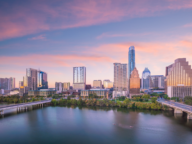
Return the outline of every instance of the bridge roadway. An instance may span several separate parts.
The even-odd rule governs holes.
[[[4,110],[12,109],[16,109],[14,108],[19,109],[25,107],[23,108],[27,109],[27,106],[39,105],[43,106],[43,104],[48,103],[52,102],[50,101],[52,100],[44,100],[42,101],[38,101],[26,103],[15,104],[7,105],[0,106],[0,116],[2,114],[3,115],[4,114]]]
[[[180,113],[181,114],[184,112],[186,112],[188,116],[187,117],[188,119],[192,119],[192,106],[176,102],[169,101],[162,99],[158,99],[157,102],[162,103],[160,104],[167,105],[169,107],[173,108],[174,109],[174,113],[176,114]]]

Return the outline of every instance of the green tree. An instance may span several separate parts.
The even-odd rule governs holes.
[[[155,103],[157,99],[156,97],[152,97],[151,99],[152,103]]]
[[[184,103],[188,105],[192,105],[192,97],[190,96],[186,96],[184,99]]]
[[[56,99],[52,99],[51,104],[55,106],[59,103],[57,101]]]
[[[149,99],[150,97],[150,95],[146,94],[145,94],[141,97],[144,99]]]
[[[169,98],[167,94],[164,94],[163,97],[164,99],[168,99]]]

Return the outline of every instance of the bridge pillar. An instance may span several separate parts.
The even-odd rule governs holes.
[[[182,114],[184,112],[182,110],[178,109],[174,109],[174,113],[177,114]]]
[[[187,119],[192,119],[192,114],[187,113],[189,114],[187,114]]]

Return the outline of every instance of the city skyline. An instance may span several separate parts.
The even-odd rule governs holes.
[[[192,2],[188,0],[165,1],[165,0],[155,3],[150,0],[141,0],[137,2],[123,1],[115,1],[111,0],[103,2],[99,0],[97,1],[85,1],[81,3],[75,1],[64,2],[60,1],[58,5],[53,6],[51,2],[39,2],[36,6],[37,1],[28,1],[25,3],[20,3],[12,1],[6,2],[0,2],[0,17],[2,20],[0,24],[0,76],[3,78],[15,77],[15,87],[19,87],[19,81],[22,81],[25,74],[26,68],[43,69],[48,75],[48,82],[49,87],[54,87],[56,81],[60,81],[73,83],[73,67],[85,66],[87,75],[87,84],[92,84],[93,80],[98,79],[110,79],[113,83],[113,63],[127,63],[128,49],[131,45],[135,47],[136,66],[141,77],[144,68],[147,67],[150,69],[152,75],[165,75],[165,67],[173,63],[176,58],[186,58],[192,64],[192,36],[191,38],[192,26],[191,16],[192,10]]]

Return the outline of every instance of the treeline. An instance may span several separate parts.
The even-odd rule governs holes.
[[[192,97],[190,96],[186,96],[184,99],[184,103],[190,105],[192,105]]]
[[[51,104],[55,106],[64,106],[68,105],[81,106],[92,106],[109,107],[117,107],[124,108],[141,109],[148,109],[159,110],[164,109],[161,104],[155,101],[156,102],[151,103],[135,102],[134,102],[129,99],[125,99],[125,100],[121,102],[122,101],[117,101],[117,102],[106,99],[101,100],[93,99],[89,99],[91,100],[86,99],[84,100],[80,98],[79,100],[74,99],[70,99],[68,96],[68,99],[61,99],[58,101],[54,99],[52,99]]]
[[[17,96],[14,95],[12,96],[7,96],[5,97],[1,96],[0,98],[0,102],[15,103],[23,103],[37,101],[44,100],[44,98],[39,96],[34,97],[28,96],[21,97],[16,95]]]

